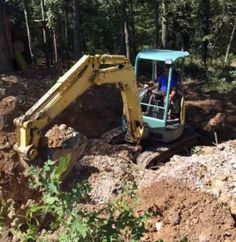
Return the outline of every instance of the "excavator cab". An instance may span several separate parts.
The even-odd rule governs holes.
[[[149,138],[157,140],[166,143],[172,142],[177,139],[183,134],[185,121],[185,115],[184,98],[178,90],[178,85],[174,100],[170,100],[171,85],[174,75],[177,75],[180,83],[180,73],[175,73],[175,65],[177,61],[183,61],[185,57],[189,56],[188,51],[176,51],[168,50],[148,49],[140,52],[137,56],[135,62],[135,73],[138,81],[143,82],[143,87],[139,92],[139,98],[142,109],[144,123],[149,132]],[[162,73],[164,66],[168,66],[168,78],[166,92],[164,95],[158,95],[148,91],[149,84],[157,81]]]

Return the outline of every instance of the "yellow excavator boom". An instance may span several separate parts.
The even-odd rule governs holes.
[[[138,143],[144,135],[144,126],[141,108],[138,97],[138,92],[135,74],[132,66],[129,61],[125,56],[117,55],[98,55],[92,56],[88,55],[84,55],[81,59],[66,72],[45,95],[28,110],[24,115],[14,120],[17,128],[17,142],[14,148],[18,153],[21,159],[26,161],[30,161],[36,158],[38,154],[37,151],[42,129],[48,125],[53,119],[72,103],[75,99],[81,95],[87,90],[94,85],[111,84],[117,84],[121,92],[124,108],[124,114],[126,117],[128,128],[127,132],[129,141],[134,143]]]

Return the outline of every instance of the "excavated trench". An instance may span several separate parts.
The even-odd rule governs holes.
[[[110,145],[97,138],[106,131],[119,125],[122,108],[119,92],[113,87],[105,86],[90,90],[61,114],[46,130],[42,141],[41,154],[45,158],[57,159],[68,152],[72,158],[72,165],[63,181],[63,189],[69,189],[76,182],[87,179],[91,186],[91,200],[95,205],[105,202],[117,193],[124,185],[126,181],[132,181],[136,183],[139,189],[140,205],[140,210],[148,210],[153,216],[148,222],[148,232],[145,236],[144,241],[154,241],[160,239],[167,241],[179,241],[186,238],[190,241],[236,241],[235,219],[236,207],[235,183],[234,170],[236,166],[236,141],[229,141],[218,146],[205,148],[199,147],[194,150],[195,154],[189,157],[175,156],[168,162],[156,171],[148,170],[134,164],[128,147],[121,145]],[[0,126],[0,185],[3,198],[12,198],[19,207],[28,200],[38,195],[27,187],[27,179],[22,175],[22,170],[12,146],[16,143],[16,136],[12,120],[26,111],[53,83],[57,76],[55,72],[49,73],[40,71],[41,75],[37,78],[29,73],[25,76],[1,76]],[[187,112],[190,116],[189,121],[198,129],[203,128],[207,125],[208,119],[218,112],[228,109],[231,116],[227,116],[225,134],[219,133],[219,140],[234,138],[234,124],[236,109],[223,101],[220,96],[215,95],[212,102],[199,100],[192,100],[187,103]],[[196,107],[208,115],[199,116],[199,110],[195,112]],[[210,105],[201,105],[202,101]],[[208,135],[208,141],[212,138]]]

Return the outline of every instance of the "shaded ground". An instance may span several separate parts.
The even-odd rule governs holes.
[[[186,114],[187,122],[191,124],[196,130],[209,136],[213,142],[214,141],[212,132],[208,133],[208,135],[205,131],[208,123],[210,119],[214,117],[218,113],[223,113],[225,116],[224,124],[223,122],[219,127],[215,127],[218,131],[219,139],[220,142],[225,141],[236,138],[236,101],[235,90],[224,93],[210,92],[204,93],[201,89],[205,83],[201,80],[195,79],[188,83],[184,86],[184,90],[186,97]]]
[[[233,174],[228,175],[227,179],[219,178],[219,174],[226,175],[234,170],[235,154],[235,146],[230,143],[226,143],[224,148],[219,147],[206,149],[196,148],[194,152],[203,152],[202,154],[189,157],[176,156],[158,171],[146,170],[133,163],[128,146],[116,146],[108,145],[97,139],[89,139],[86,148],[86,154],[80,159],[75,160],[69,176],[64,178],[64,189],[68,189],[72,184],[83,179],[88,179],[92,187],[91,198],[94,203],[102,203],[119,192],[127,180],[136,182],[140,189],[141,204],[139,209],[149,209],[153,215],[145,241],[154,241],[158,239],[164,239],[164,241],[179,241],[185,237],[192,241],[236,241],[234,204],[236,199],[234,192],[235,186],[235,179]],[[0,96],[1,100],[0,107],[1,124],[0,143],[0,187],[4,198],[13,198],[20,205],[35,196],[27,187],[27,181],[22,174],[13,146],[16,141],[16,135],[12,123],[13,119],[23,113],[49,89],[61,73],[61,70],[36,69],[23,74],[4,76],[0,76]],[[115,127],[119,124],[122,108],[118,91],[114,87],[104,86],[90,90],[65,111],[49,126],[50,130],[46,140],[51,148],[56,148],[58,144],[62,145],[65,141],[63,135],[70,137],[77,137],[75,133],[79,132],[89,137],[98,137],[108,129]],[[226,115],[225,124],[217,127],[220,141],[232,139],[236,139],[236,114],[235,97],[232,91],[224,95],[216,93],[201,93],[201,82],[197,80],[184,86],[187,98],[187,119],[192,126],[208,137],[208,142],[213,140],[212,133],[208,133],[205,128],[212,117],[221,112]],[[11,98],[7,103],[2,99],[10,96],[15,97],[15,101]],[[231,197],[224,200],[222,196],[230,193]],[[76,153],[76,147],[70,150]],[[63,154],[63,148],[57,154]],[[203,190],[201,185],[207,186]],[[56,123],[60,125],[52,127]],[[219,188],[217,194],[215,188]]]

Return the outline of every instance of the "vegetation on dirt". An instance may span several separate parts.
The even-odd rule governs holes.
[[[56,167],[54,162],[48,160],[42,168],[32,167],[30,171],[30,187],[39,191],[42,194],[40,198],[28,200],[27,204],[21,206],[21,210],[15,210],[14,203],[12,200],[7,201],[7,206],[1,206],[1,227],[4,225],[3,218],[7,207],[8,218],[11,222],[9,228],[14,237],[24,241],[51,241],[56,238],[59,241],[139,241],[145,231],[145,222],[148,218],[147,214],[139,214],[135,209],[137,205],[137,201],[133,184],[128,184],[123,192],[116,198],[108,203],[103,205],[99,208],[94,209],[92,205],[90,209],[84,205],[89,199],[89,187],[87,183],[77,184],[70,192],[62,191],[60,187],[62,175],[68,168],[70,161],[69,157],[62,157]],[[1,201],[1,205],[5,202]]]
[[[209,80],[203,88],[204,91],[216,91],[220,93],[227,92],[232,90],[236,88],[236,70],[232,69],[226,68],[217,69],[217,67],[215,68],[211,67],[213,68],[209,68],[208,74],[208,78]]]

